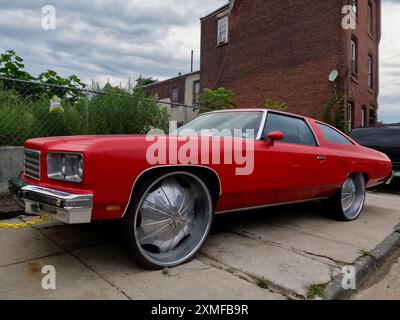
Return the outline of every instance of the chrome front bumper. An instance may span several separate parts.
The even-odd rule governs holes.
[[[72,194],[55,190],[28,184],[23,180],[19,178],[15,178],[9,181],[9,189],[15,200],[28,214],[47,215],[56,220],[69,224],[91,223],[93,204],[93,194],[88,194],[80,195],[76,194]]]
[[[386,185],[392,184],[390,183],[394,180],[392,179],[400,179],[400,171],[393,171],[391,176],[389,180],[386,183]]]

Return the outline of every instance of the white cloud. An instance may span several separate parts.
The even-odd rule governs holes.
[[[199,64],[200,42],[200,26],[199,17],[225,3],[227,0],[185,0],[115,0],[111,1],[101,0],[62,1],[56,0],[52,3],[56,9],[57,17],[57,30],[42,30],[41,25],[42,14],[41,9],[48,2],[28,0],[14,2],[0,0],[1,15],[0,24],[0,51],[12,49],[25,59],[26,68],[33,74],[37,74],[47,69],[53,69],[64,75],[76,74],[88,83],[92,79],[102,82],[108,79],[126,83],[129,78],[134,79],[140,75],[155,77],[161,79],[176,75],[180,72],[187,72],[190,68],[190,50],[195,50],[197,68]]]
[[[200,38],[200,18],[228,1],[226,0],[87,0],[74,1],[52,0],[57,11],[57,29],[53,31],[46,31],[41,28],[41,8],[48,4],[48,0],[28,0],[18,1],[0,0],[1,17],[0,22],[0,52],[13,49],[24,58],[27,69],[35,75],[47,69],[53,69],[64,75],[76,74],[88,83],[92,79],[104,83],[109,79],[114,83],[126,83],[129,78],[134,79],[141,75],[164,79],[190,70],[190,50],[195,50],[196,67],[199,68]],[[380,119],[389,122],[400,121],[400,56],[392,57],[400,54],[400,39],[397,34],[400,29],[400,1],[383,0],[382,15],[383,26],[381,48],[381,56]]]
[[[398,30],[400,30],[400,1],[384,1],[382,7],[382,38],[380,52],[381,61],[380,68],[380,97],[379,102],[380,106],[379,115],[380,120],[387,122],[400,122],[400,39],[398,36]]]

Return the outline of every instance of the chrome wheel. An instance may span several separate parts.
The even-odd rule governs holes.
[[[212,199],[207,187],[201,179],[194,175],[182,172],[169,174],[157,179],[147,190],[143,195],[136,212],[135,219],[135,236],[136,244],[143,256],[150,262],[160,267],[174,266],[189,260],[198,250],[204,242],[210,230],[213,214]]]
[[[362,174],[353,174],[348,177],[342,187],[341,192],[341,204],[344,216],[348,220],[355,220],[360,214],[363,208],[365,200],[366,194],[365,186],[365,182],[364,178]]]

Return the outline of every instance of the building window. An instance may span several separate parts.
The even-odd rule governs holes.
[[[350,1],[352,11],[357,18],[358,16],[358,0],[351,0],[351,3]]]
[[[357,40],[353,35],[351,42],[351,72],[353,76],[357,76],[358,72],[358,44]]]
[[[368,5],[368,30],[369,34],[373,35],[373,7],[371,2],[369,2]]]
[[[354,127],[354,102],[352,101],[351,100],[348,104],[347,116],[348,122],[348,130],[351,131]]]
[[[371,54],[369,54],[368,57],[368,84],[369,88],[373,89],[373,80],[374,82],[373,75],[373,58]]]
[[[199,101],[199,98],[201,90],[200,85],[200,81],[195,81],[193,84],[193,105],[197,105]]]
[[[366,127],[367,119],[367,112],[366,108],[367,110],[366,106],[364,106],[362,107],[361,120],[361,126],[362,128]]]
[[[176,103],[179,102],[179,88],[177,87],[173,87],[171,90],[171,101],[172,103]],[[174,104],[173,106],[175,106]]]
[[[371,106],[370,108],[369,117],[369,126],[375,126],[376,120],[376,116],[375,107]]]
[[[228,41],[228,16],[224,16],[218,20],[218,35],[217,44],[221,44],[229,42]]]

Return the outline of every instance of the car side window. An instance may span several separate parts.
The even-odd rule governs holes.
[[[321,131],[322,132],[324,137],[327,142],[340,144],[345,145],[353,145],[353,143],[343,135],[337,131],[326,125],[319,123],[318,122],[318,126]]]
[[[268,140],[268,134],[275,131],[279,131],[284,134],[284,138],[282,142],[290,144],[294,144],[312,146],[317,146],[315,137],[313,133],[308,125],[305,120],[298,118],[274,113],[268,112],[267,120],[263,135],[264,140]]]

